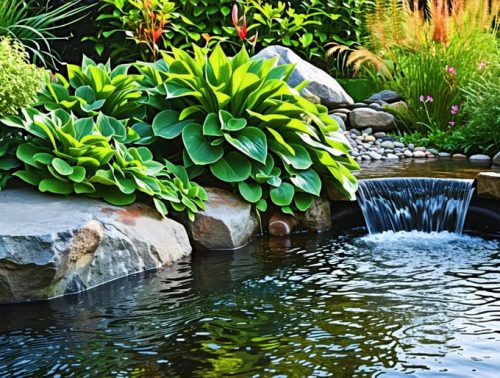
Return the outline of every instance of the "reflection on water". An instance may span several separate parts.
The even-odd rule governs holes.
[[[471,162],[467,160],[455,160],[447,158],[443,159],[405,159],[393,161],[389,160],[384,161],[362,162],[361,165],[362,170],[356,174],[358,178],[409,177],[453,178],[474,179],[479,172],[484,171],[493,171],[500,172],[500,166],[493,166],[489,163]]]
[[[116,376],[217,377],[229,374],[243,377],[280,375],[294,377],[310,376],[361,377],[388,375],[432,376],[440,372],[457,377],[495,377],[500,369],[500,242],[445,233],[432,236],[411,232],[362,237],[358,235],[342,236],[324,235],[313,238],[296,237],[288,241],[262,239],[237,252],[199,252],[193,258],[163,271],[121,280],[84,294],[43,303],[0,307],[0,376]]]

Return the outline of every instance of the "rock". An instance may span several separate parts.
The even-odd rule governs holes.
[[[374,94],[367,99],[366,102],[384,101],[388,103],[392,103],[398,101],[402,99],[400,95],[397,92],[389,90],[381,90],[383,91]]]
[[[416,151],[420,151],[425,152],[426,150],[426,148],[424,147],[415,147],[413,151],[415,152]]]
[[[495,155],[494,156],[492,160],[492,163],[495,165],[499,165],[500,167],[500,152],[499,152]]]
[[[374,151],[371,151],[367,154],[369,155],[371,159],[375,160],[379,160],[383,157],[381,155]]]
[[[393,149],[394,147],[394,146],[393,142],[389,141],[383,141],[380,146],[383,148]]]
[[[342,113],[348,115],[351,111],[350,109],[344,108],[335,108],[334,111],[336,113]]]
[[[383,110],[383,106],[379,105],[381,104],[375,103],[371,103],[369,106],[369,108],[373,109],[377,111],[381,111]]]
[[[467,156],[466,155],[455,153],[457,154],[453,154],[452,157],[453,159],[464,160],[462,159],[467,159]]]
[[[421,150],[415,150],[413,153],[413,157],[416,158],[426,158],[427,156],[425,152]]]
[[[378,139],[382,138],[386,136],[386,133],[384,132],[378,132],[374,133],[374,136]]]
[[[399,156],[398,156],[394,154],[390,153],[388,154],[387,155],[387,160],[399,160]]]
[[[293,216],[279,212],[271,216],[268,222],[268,231],[271,236],[281,237],[290,235],[295,227],[298,225],[298,219]]]
[[[395,141],[396,142],[393,142],[394,147],[397,148],[403,148],[406,146],[403,143]]]
[[[28,188],[7,189],[0,193],[0,295],[0,303],[49,299],[62,295],[76,293],[128,275],[169,265],[192,252],[187,233],[182,225],[170,219],[164,219],[154,210],[146,205],[136,204],[124,207],[118,207],[84,197],[66,197],[44,194]]]
[[[300,91],[300,95],[314,104],[321,104],[321,98],[310,91],[306,88],[305,88]]]
[[[366,108],[368,107],[368,104],[360,102],[358,102],[354,104],[350,107],[351,109]]]
[[[295,64],[295,68],[288,80],[289,85],[294,87],[306,80],[310,83],[305,87],[309,92],[319,97],[324,105],[332,107],[344,104],[350,105],[355,104],[353,100],[344,90],[335,79],[330,76],[324,71],[307,62],[301,58],[290,49],[282,46],[275,45],[266,47],[253,57],[253,59],[263,58],[267,59],[279,56],[278,64]]]
[[[477,195],[482,198],[486,198],[500,200],[500,173],[494,172],[481,172],[476,176],[477,190]]]
[[[351,129],[350,132],[353,135],[357,136],[361,136],[362,133],[360,133],[362,132],[356,129]]]
[[[431,148],[427,150],[429,151],[429,152],[434,155],[438,155],[439,154],[438,150],[434,149],[435,148]]]
[[[338,130],[345,131],[346,131],[346,127],[343,119],[337,115],[331,114],[329,116],[338,123],[340,129]]]
[[[351,127],[359,129],[363,129],[367,127],[371,128],[375,131],[384,131],[391,130],[395,127],[394,120],[394,116],[386,112],[380,111],[376,111],[372,109],[368,108],[361,108],[355,109],[349,114],[349,120]]]
[[[367,128],[363,130],[363,134],[370,135],[372,135],[373,131],[373,129],[371,128]]]
[[[321,198],[314,198],[310,208],[304,213],[299,215],[299,221],[300,227],[309,231],[316,232],[320,232],[325,231],[331,228],[331,218],[330,203],[329,199],[320,197]]]
[[[469,158],[470,161],[479,162],[483,162],[488,163],[491,161],[491,157],[487,155],[481,154],[474,154],[476,155],[471,155]]]
[[[406,102],[402,101],[399,101],[386,105],[390,108],[395,110],[396,111],[401,111],[408,110],[408,105]]]
[[[333,115],[342,119],[344,123],[346,122],[348,117],[347,118],[347,114],[343,113],[340,113],[336,112],[334,113],[333,114]]]
[[[199,212],[196,216],[195,221],[189,223],[188,231],[195,245],[202,248],[211,250],[236,249],[245,245],[256,232],[258,228],[258,222],[252,210],[252,206],[236,195],[225,190],[216,188],[207,188],[208,200],[206,203],[206,210]]]
[[[413,143],[409,143],[411,144],[408,144],[408,148],[411,152],[412,151],[416,148],[415,147]]]
[[[405,150],[403,153],[404,156],[408,158],[412,158],[413,156],[413,152],[412,152],[409,150]]]
[[[446,152],[439,152],[438,155],[440,158],[450,158],[451,156],[451,154]]]
[[[364,140],[366,142],[374,142],[376,139],[373,135],[369,135],[365,137]]]

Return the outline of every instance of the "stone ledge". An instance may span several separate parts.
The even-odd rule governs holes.
[[[481,198],[490,199],[500,200],[500,173],[494,172],[480,172],[476,177],[476,184],[477,196]]]
[[[188,236],[182,225],[170,219],[161,218],[156,211],[146,205],[136,204],[125,207],[118,207],[83,197],[65,197],[39,193],[32,189],[8,189],[0,193],[0,303],[50,299],[58,296],[80,292],[128,275],[168,265],[192,252]]]

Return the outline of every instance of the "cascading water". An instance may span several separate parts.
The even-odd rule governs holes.
[[[463,230],[466,215],[474,189],[472,188],[473,180],[421,178],[392,178],[388,179],[380,179],[360,180],[359,185],[359,203],[370,234],[379,233],[385,231],[409,231],[416,230],[426,232],[435,232],[448,231],[461,235]]]

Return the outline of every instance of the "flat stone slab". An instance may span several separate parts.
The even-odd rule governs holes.
[[[128,275],[168,265],[192,252],[187,233],[182,225],[170,219],[162,218],[154,209],[142,204],[136,204],[125,207],[116,207],[103,202],[82,197],[64,197],[40,193],[32,189],[8,189],[0,193],[0,303],[48,299],[67,294],[76,293]]]

